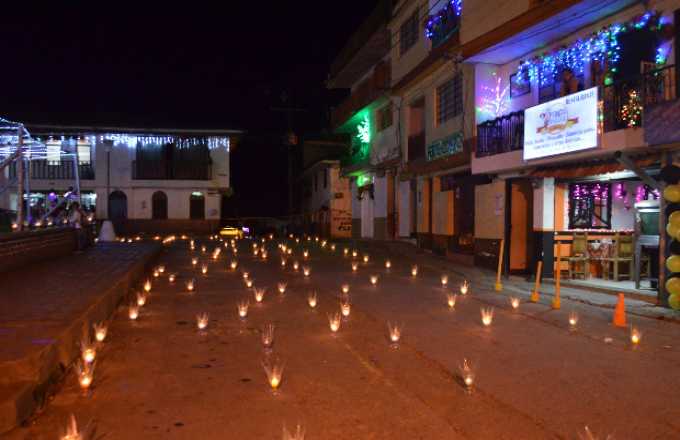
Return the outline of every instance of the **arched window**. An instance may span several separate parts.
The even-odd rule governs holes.
[[[190,199],[190,219],[205,219],[205,200],[204,195],[200,192],[192,192]]]
[[[108,199],[108,211],[110,220],[118,220],[127,219],[127,198],[124,192],[117,190],[110,193]]]
[[[166,194],[162,191],[155,191],[152,196],[152,219],[156,219],[159,220],[168,218],[168,213],[167,198]]]

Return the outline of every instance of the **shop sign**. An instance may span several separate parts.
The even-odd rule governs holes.
[[[524,160],[528,160],[594,148],[598,146],[598,91],[595,87],[590,89],[553,100],[525,110],[524,125]]]
[[[436,141],[427,146],[427,160],[430,161],[455,154],[463,151],[463,133],[459,131],[450,136]]]

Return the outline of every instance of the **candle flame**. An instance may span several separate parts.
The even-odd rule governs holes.
[[[204,264],[203,264],[201,268],[201,271],[203,275],[207,274],[208,270],[208,266]]]
[[[286,266],[287,262],[285,258],[282,258],[281,261],[281,265],[284,269]]]
[[[135,304],[131,304],[128,309],[128,315],[130,320],[135,320],[138,318],[139,314],[139,308],[140,307]]]
[[[510,297],[510,303],[513,310],[517,310],[519,308],[520,302],[519,298],[515,297]]]
[[[77,426],[77,422],[75,416],[71,414],[66,430],[60,437],[60,440],[84,440],[79,431]]]
[[[363,257],[363,261],[364,263],[368,263],[369,261],[369,255],[364,255]]]
[[[391,262],[389,259],[385,261],[385,267],[386,269],[390,269],[391,267]]]
[[[342,284],[341,289],[342,293],[345,294],[349,293],[350,288],[349,284]]]
[[[242,300],[237,304],[238,312],[240,318],[246,318],[248,314],[249,304],[250,303],[246,300]]]
[[[102,322],[93,324],[93,326],[95,337],[98,342],[102,342],[106,339],[107,333],[107,326],[105,323]]]
[[[153,272],[153,276],[154,278],[158,278],[160,276],[160,272],[158,270],[154,270]]]
[[[358,263],[354,262],[352,262],[351,265],[352,271],[355,272],[358,270]]]
[[[376,275],[371,275],[370,278],[370,283],[375,286],[377,284],[378,280],[378,276]]]
[[[160,265],[159,267],[158,265],[158,272],[163,273],[165,272],[165,267],[164,265]]]
[[[195,288],[195,283],[194,279],[191,279],[186,282],[186,288],[188,292],[193,292]]]
[[[261,342],[264,348],[269,348],[273,347],[275,330],[275,325],[271,323],[267,323],[269,324],[264,325],[261,331]]]
[[[81,350],[81,357],[83,361],[87,363],[93,363],[96,357],[96,348],[94,344],[90,340],[89,336],[85,337],[81,340],[80,346]]]
[[[80,361],[76,363],[76,367],[75,372],[76,372],[79,384],[82,389],[88,389],[91,385],[93,381],[94,367],[94,363],[84,362]]]
[[[461,284],[460,289],[460,293],[463,295],[467,295],[467,294],[469,290],[469,282],[466,280]]]
[[[463,363],[459,367],[460,376],[464,383],[467,389],[469,390],[473,387],[474,383],[475,377],[474,369],[472,363],[467,359],[463,359]]]
[[[198,262],[198,258],[197,257],[193,257],[191,260],[191,264],[194,266],[196,266]]]
[[[341,322],[341,315],[337,312],[330,314],[328,316],[330,330],[334,333],[335,333],[340,330]]]
[[[349,252],[349,249],[348,248],[344,248],[343,251],[344,256],[347,256]]]
[[[263,300],[266,290],[267,289],[254,289],[254,296],[255,300],[257,303],[261,303]]]
[[[355,250],[353,250],[352,253],[352,257],[355,258],[358,256],[358,252]]]
[[[490,308],[482,308],[480,309],[482,322],[484,326],[490,326],[492,322],[493,318],[494,310],[491,306]]]
[[[441,275],[440,280],[443,287],[447,286],[448,282],[448,275]]]
[[[402,332],[402,327],[401,325],[395,323],[393,324],[389,322],[387,324],[389,335],[390,341],[393,343],[397,343],[400,341]]]
[[[287,284],[284,282],[280,282],[277,284],[277,288],[280,294],[284,294],[286,290]]]
[[[411,269],[411,273],[412,277],[416,277],[418,274],[418,267],[417,265],[413,265]]]
[[[294,261],[293,266],[294,271],[298,271],[299,267],[299,265],[298,261]]]
[[[568,321],[571,328],[573,329],[577,326],[579,318],[578,313],[575,311],[571,311],[569,315]]]
[[[631,325],[630,335],[630,339],[632,344],[634,345],[638,345],[641,339],[642,335],[642,333],[636,327],[632,326]]]
[[[151,286],[151,281],[147,279],[144,284],[144,291],[149,292],[150,292],[152,285]]]
[[[232,271],[235,271],[237,269],[238,263],[236,260],[232,260],[230,263],[230,267]]]
[[[137,305],[141,307],[145,305],[146,303],[146,297],[142,292],[138,292],[136,296]]]
[[[249,278],[245,282],[247,288],[251,288],[253,285],[253,280]]]
[[[330,249],[330,250],[334,252],[336,250],[336,246],[335,244],[331,244]]]
[[[455,294],[450,293],[448,294],[447,295],[447,304],[450,309],[456,308],[455,307],[457,299],[457,295]]]
[[[309,277],[311,272],[311,268],[306,266],[306,267],[303,268],[303,274],[305,277]]]
[[[342,300],[340,308],[341,308],[341,312],[343,317],[349,317],[351,310],[351,305],[350,300],[346,298]]]
[[[170,283],[174,283],[176,278],[176,275],[174,274],[169,274],[168,277],[168,279]]]
[[[197,327],[199,330],[203,330],[207,328],[209,321],[209,315],[206,313],[202,313],[197,315],[196,316]]]
[[[249,272],[245,271],[244,271],[242,275],[243,279],[246,280],[249,278]]]
[[[317,305],[317,293],[315,292],[310,292],[307,299],[308,301],[308,303],[311,308],[315,308]]]
[[[303,253],[303,257],[304,259],[308,259],[309,255],[309,254],[308,250],[304,250]]]
[[[272,389],[275,391],[278,389],[281,383],[284,366],[283,362],[277,359],[272,360],[270,359],[265,359],[262,363],[264,369],[269,383]]]

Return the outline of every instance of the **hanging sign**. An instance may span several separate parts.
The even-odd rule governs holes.
[[[434,142],[427,146],[427,160],[430,161],[455,154],[463,151],[463,136],[462,132],[457,132],[452,135]]]
[[[597,87],[586,90],[569,95],[526,109],[524,120],[524,160],[528,160],[598,147],[598,94]]]

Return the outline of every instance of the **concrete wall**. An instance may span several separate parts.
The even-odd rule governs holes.
[[[401,79],[428,55],[431,45],[430,40],[425,37],[422,25],[428,13],[429,7],[429,0],[404,0],[399,2],[395,5],[393,17],[389,25],[389,28],[392,36],[392,40],[390,56],[392,60],[392,80],[394,84]],[[418,40],[415,45],[403,54],[400,54],[400,28],[403,23],[411,17],[416,10],[419,12],[419,25]]]
[[[465,43],[475,39],[491,31],[524,12],[529,9],[530,0],[487,0],[483,1],[467,1],[463,2],[463,11],[460,32],[460,42]]]
[[[434,184],[433,199],[433,220],[432,224],[433,228],[433,233],[439,235],[454,235],[454,229],[453,219],[454,211],[454,191],[441,191],[440,182],[439,177],[432,180]]]
[[[410,181],[399,181],[397,186],[398,196],[398,209],[399,213],[398,218],[399,219],[398,226],[398,235],[401,237],[409,237],[412,229],[411,218]]]

